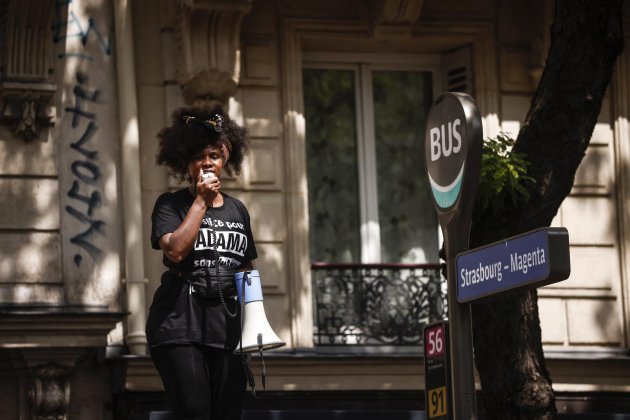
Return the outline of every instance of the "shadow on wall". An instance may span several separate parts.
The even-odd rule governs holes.
[[[0,130],[0,145],[2,160],[1,170],[4,176],[0,180],[0,247],[4,256],[0,262],[0,303],[22,303],[34,300],[58,303],[62,295],[59,291],[54,291],[52,285],[60,285],[62,281],[61,264],[61,249],[59,241],[59,195],[56,177],[55,141],[48,139],[48,129],[42,130],[41,138],[26,142],[11,133],[10,127],[2,126]],[[35,285],[41,285],[39,294],[34,289]]]
[[[554,223],[559,222],[569,230],[570,240],[572,247],[572,276],[566,281],[547,287],[548,291],[562,291],[569,324],[567,328],[567,342],[571,345],[593,345],[618,346],[622,344],[623,332],[620,323],[623,308],[621,304],[622,296],[619,258],[620,258],[618,205],[618,186],[615,178],[614,137],[608,95],[604,103],[589,146],[576,174],[571,194],[565,200]]]

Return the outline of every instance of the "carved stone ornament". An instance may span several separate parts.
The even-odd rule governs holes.
[[[403,36],[410,36],[412,27],[416,23],[420,16],[424,0],[375,0],[372,4],[372,9],[374,32],[375,36],[379,38],[385,38]]]
[[[202,102],[219,102],[225,104],[230,96],[234,94],[238,85],[240,74],[239,52],[240,48],[240,31],[242,19],[250,11],[252,0],[181,0],[179,4],[177,23],[177,39],[179,56],[176,61],[178,81],[181,85],[185,103],[192,104]]]
[[[28,86],[24,84],[12,83],[2,83],[0,86],[0,91],[2,107],[1,119],[4,124],[10,124],[14,135],[29,141],[39,137],[41,127],[53,125],[55,120],[54,113],[55,110],[49,105],[55,90],[54,87],[45,84],[31,85],[32,89]]]
[[[55,8],[55,0],[0,0],[0,123],[12,125],[14,134],[30,141],[39,136],[40,127],[54,124],[54,112],[49,103],[56,89],[53,77],[53,43],[51,27]]]
[[[29,397],[31,408],[32,420],[67,420],[70,397],[70,385],[69,380],[70,368],[53,363],[35,367],[32,372],[32,379],[29,391]]]

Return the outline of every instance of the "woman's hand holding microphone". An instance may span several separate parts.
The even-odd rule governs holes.
[[[209,171],[205,172],[201,169],[198,177],[198,181],[196,186],[197,194],[201,196],[204,200],[207,207],[211,206],[213,202],[220,192],[220,181],[213,171]]]

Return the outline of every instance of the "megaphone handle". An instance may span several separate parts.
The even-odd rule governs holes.
[[[266,383],[265,385],[266,377],[266,368],[264,360],[263,349],[263,340],[262,333],[258,333],[257,338],[258,350],[260,355],[262,366],[262,380],[263,390],[267,389],[266,388]]]

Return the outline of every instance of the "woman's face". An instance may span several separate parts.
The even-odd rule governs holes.
[[[223,156],[219,147],[208,146],[207,147],[194,156],[193,157],[188,166],[188,171],[193,182],[193,185],[197,183],[201,172],[214,172],[215,176],[219,178],[224,165]]]

